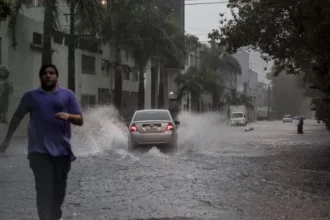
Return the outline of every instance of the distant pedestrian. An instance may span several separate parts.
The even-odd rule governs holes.
[[[302,134],[305,132],[303,132],[304,118],[302,117],[300,117],[299,120],[297,127],[297,132],[298,134]]]
[[[70,142],[71,136],[71,124],[82,126],[83,122],[81,107],[74,93],[67,89],[63,88],[58,85],[58,69],[53,65],[43,65],[40,70],[39,75],[42,87],[28,91],[24,94],[10,122],[8,130],[4,141],[0,146],[0,153],[4,153],[8,147],[13,134],[26,114],[30,113],[30,119],[28,127],[28,153],[29,165],[34,174],[38,215],[40,220],[57,220],[61,219],[62,215],[61,207],[66,193],[67,177],[71,167],[71,162],[76,159],[72,151]]]

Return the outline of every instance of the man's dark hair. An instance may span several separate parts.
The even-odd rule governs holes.
[[[57,76],[59,75],[58,70],[56,66],[52,64],[46,64],[42,65],[39,71],[39,77],[43,76],[45,71],[48,67],[50,67],[54,69]]]

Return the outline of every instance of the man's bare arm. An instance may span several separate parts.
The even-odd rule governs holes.
[[[83,119],[82,115],[78,114],[70,114],[68,120],[73,124],[78,126],[82,126],[83,124]]]
[[[7,133],[5,137],[6,142],[7,141],[10,141],[14,133],[20,124],[22,120],[24,117],[23,115],[23,117],[19,115],[17,111],[16,111],[12,117],[9,124]]]

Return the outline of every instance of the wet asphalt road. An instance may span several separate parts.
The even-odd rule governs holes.
[[[124,146],[100,154],[81,157],[74,162],[70,176],[69,186],[64,208],[64,219],[88,220],[131,219],[161,219],[166,217],[176,219],[217,219],[234,220],[238,219],[265,220],[301,220],[330,219],[330,136],[323,126],[313,121],[306,121],[304,135],[297,135],[294,124],[284,124],[280,122],[261,122],[250,125],[256,129],[250,132],[244,132],[242,127],[215,127],[191,130],[183,123],[178,154],[168,155],[161,153],[156,149],[132,155],[127,153]],[[36,220],[34,184],[32,173],[28,168],[24,139],[16,139],[6,155],[0,156],[0,220]]]

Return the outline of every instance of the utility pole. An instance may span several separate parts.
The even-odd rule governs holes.
[[[74,92],[75,92],[75,15],[76,0],[70,0],[70,31],[68,47],[68,88]]]
[[[267,115],[269,121],[270,119],[270,84],[268,84],[268,92],[267,90],[268,98],[268,104],[267,102],[268,105],[267,112],[268,110]]]

